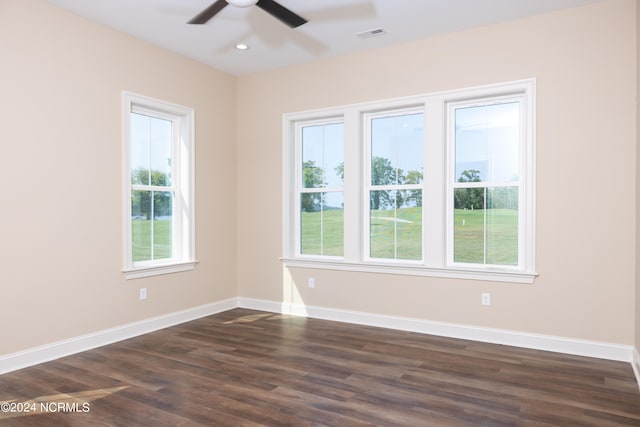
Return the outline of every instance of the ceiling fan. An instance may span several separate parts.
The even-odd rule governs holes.
[[[247,7],[255,5],[273,16],[292,28],[295,28],[307,22],[307,20],[296,14],[273,0],[217,0],[212,4],[197,15],[188,22],[190,24],[203,24],[207,22],[225,7],[229,4],[238,7]]]

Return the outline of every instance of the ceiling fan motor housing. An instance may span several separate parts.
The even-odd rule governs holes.
[[[258,1],[259,0],[226,0],[227,2],[228,3],[234,6],[238,7],[242,7],[242,8],[251,6],[255,5]]]
[[[281,21],[293,29],[307,22],[307,20],[281,5],[275,0],[217,0],[189,21],[188,24],[205,24],[225,7],[230,4],[230,5],[244,8],[256,5],[263,10]]]

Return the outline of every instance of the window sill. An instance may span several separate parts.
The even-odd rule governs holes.
[[[465,269],[439,268],[407,265],[389,264],[371,264],[353,263],[341,261],[331,261],[299,258],[295,259],[287,258],[280,258],[286,267],[321,269],[358,272],[392,274],[403,275],[446,278],[516,283],[531,284],[537,276],[537,273],[527,273],[518,271],[502,270]]]
[[[162,275],[186,271],[193,270],[198,261],[189,261],[185,262],[181,262],[175,263],[131,268],[123,270],[126,279],[129,280],[153,276]]]

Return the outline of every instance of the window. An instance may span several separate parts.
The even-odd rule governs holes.
[[[522,261],[518,258],[522,252],[519,247],[520,200],[521,173],[520,156],[522,135],[521,120],[522,102],[518,97],[502,99],[485,100],[479,103],[457,103],[450,105],[448,118],[450,122],[449,143],[453,153],[451,160],[454,179],[450,182],[449,199],[453,201],[453,212],[449,214],[454,226],[449,235],[453,240],[450,245],[453,264],[470,265],[519,266]]]
[[[128,93],[123,93],[125,178],[125,251],[124,270],[128,279],[187,270],[194,267],[193,196],[193,110],[188,108]]]
[[[422,111],[394,111],[366,116],[366,140],[368,152],[367,159],[367,192],[369,196],[368,235],[368,257],[372,259],[399,260],[422,260],[422,185],[423,177],[424,115]]]
[[[283,122],[283,260],[288,266],[530,283],[534,280],[535,220],[534,79],[301,113],[284,114]]]
[[[300,145],[298,187],[300,214],[299,218],[300,224],[299,253],[309,255],[343,256],[343,226],[344,199],[342,183],[344,178],[343,141],[343,126],[341,122],[329,122],[323,121],[316,123],[300,123],[297,129]]]

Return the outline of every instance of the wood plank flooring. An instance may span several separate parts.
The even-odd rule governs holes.
[[[0,376],[0,426],[340,426],[564,426],[640,426],[640,394],[630,364],[320,320],[236,309],[198,320]]]

